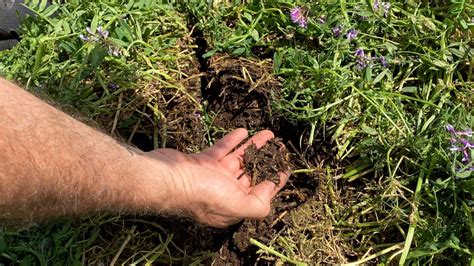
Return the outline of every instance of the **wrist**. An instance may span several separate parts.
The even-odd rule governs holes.
[[[121,209],[127,212],[150,213],[169,213],[174,211],[179,208],[181,200],[177,191],[173,172],[170,165],[166,161],[157,160],[143,153],[134,153],[132,157],[131,163],[128,169],[128,176],[123,176],[122,179],[127,179],[121,182],[122,190],[125,191],[123,200],[121,198]]]

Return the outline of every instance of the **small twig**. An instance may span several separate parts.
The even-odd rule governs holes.
[[[114,133],[116,129],[120,115],[123,101],[123,93],[120,93],[118,101],[117,111],[116,112],[113,124],[111,131],[111,135],[115,135],[115,133]]]
[[[132,236],[133,235],[135,230],[136,230],[136,226],[132,226],[132,227],[124,242],[122,244],[120,248],[112,260],[110,264],[111,265],[115,265],[121,254],[130,240],[131,240]]]
[[[291,263],[298,266],[307,265],[307,264],[293,260],[282,254],[278,252],[272,248],[267,246],[253,238],[250,238],[250,243],[269,253],[278,257],[286,262]]]
[[[341,265],[344,266],[354,266],[364,264],[364,263],[376,258],[380,256],[390,252],[394,250],[398,250],[402,249],[403,245],[403,243],[400,243],[380,251],[367,257],[355,262],[344,264]]]
[[[288,212],[289,211],[285,211],[279,215],[272,223],[270,226],[270,228],[274,227],[276,223],[283,219],[283,218]]]

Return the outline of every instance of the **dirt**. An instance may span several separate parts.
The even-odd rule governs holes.
[[[271,60],[265,60],[261,61],[256,59],[235,58],[226,54],[217,54],[208,61],[209,66],[207,72],[207,85],[203,87],[203,96],[207,104],[207,108],[213,117],[213,125],[222,129],[228,130],[241,127],[254,131],[272,127],[274,123],[272,117],[271,100],[279,98],[279,90],[281,87],[281,82],[272,75],[272,64]]]
[[[244,174],[250,178],[252,187],[265,180],[271,181],[278,185],[280,182],[279,174],[289,172],[291,168],[289,160],[290,160],[289,155],[281,139],[273,138],[264,146],[259,150],[255,144],[250,145],[245,151],[243,158],[244,170]]]

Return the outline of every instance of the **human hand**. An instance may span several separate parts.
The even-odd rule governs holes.
[[[174,202],[172,208],[189,213],[197,221],[214,227],[223,228],[236,223],[244,219],[260,219],[265,217],[269,214],[273,197],[286,183],[289,177],[289,173],[280,173],[280,182],[278,186],[269,180],[252,187],[250,177],[243,175],[242,159],[246,148],[253,143],[259,148],[265,145],[267,141],[274,137],[273,133],[267,130],[259,132],[243,145],[234,151],[235,147],[241,143],[248,135],[247,129],[237,129],[224,137],[213,146],[198,154],[186,154],[170,149],[157,149],[147,154],[153,158],[164,162],[171,167]]]

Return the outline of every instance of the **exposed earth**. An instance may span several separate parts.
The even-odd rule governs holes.
[[[225,54],[217,54],[208,60],[201,62],[202,75],[197,75],[196,71],[192,71],[188,79],[187,96],[167,94],[167,90],[161,90],[158,97],[165,126],[169,131],[164,130],[162,135],[168,138],[163,146],[175,148],[185,152],[191,152],[204,147],[204,116],[196,108],[194,102],[202,103],[206,113],[212,122],[211,127],[216,129],[210,133],[216,139],[236,128],[245,127],[252,133],[265,129],[272,130],[277,137],[268,142],[266,146],[259,150],[254,144],[247,149],[242,162],[247,176],[251,178],[252,185],[268,180],[279,183],[278,173],[300,168],[310,168],[309,162],[315,158],[312,150],[303,152],[296,148],[298,139],[303,132],[294,129],[290,122],[271,113],[272,102],[280,95],[281,83],[272,73],[272,61],[268,59],[258,59],[238,58]],[[247,220],[227,230],[216,230],[198,227],[187,221],[176,222],[173,218],[168,224],[160,219],[156,223],[175,234],[173,240],[178,246],[187,248],[186,253],[195,256],[209,250],[214,250],[214,255],[203,255],[203,262],[218,265],[246,265],[258,263],[262,259],[257,254],[258,248],[249,242],[251,238],[267,243],[275,241],[282,235],[290,220],[291,212],[297,209],[310,199],[315,198],[318,181],[318,173],[310,172],[291,176],[288,184],[277,196],[272,205],[272,214],[262,221]],[[149,225],[144,225],[144,230],[149,230]],[[201,87],[195,86],[200,83]]]

